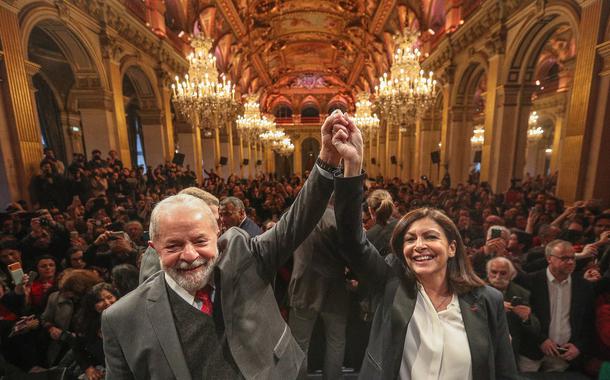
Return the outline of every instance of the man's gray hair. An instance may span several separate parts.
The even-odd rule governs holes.
[[[552,255],[554,249],[559,247],[562,248],[566,248],[573,249],[573,245],[569,242],[564,240],[558,239],[556,239],[547,244],[545,248],[545,256],[548,257]]]
[[[220,203],[221,206],[225,206],[229,204],[231,204],[238,210],[245,210],[245,207],[243,203],[239,198],[231,196],[224,198]]]
[[[208,205],[201,199],[188,194],[178,194],[166,198],[157,204],[151,213],[149,229],[150,240],[153,241],[158,236],[159,230],[159,223],[162,216],[167,213],[173,208],[179,206],[184,206],[199,210],[203,212],[207,221],[216,229],[218,228],[216,220]]]
[[[486,264],[486,271],[489,277],[489,273],[492,263],[495,262],[500,262],[505,263],[508,265],[511,282],[517,275],[517,271],[514,265],[510,260],[505,257],[498,256],[500,257],[495,257],[489,260]]]

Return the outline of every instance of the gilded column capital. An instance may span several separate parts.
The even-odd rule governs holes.
[[[597,51],[598,53],[602,59],[603,65],[601,70],[599,74],[599,76],[609,76],[610,74],[610,41],[607,41],[603,43],[599,45],[598,44]]]

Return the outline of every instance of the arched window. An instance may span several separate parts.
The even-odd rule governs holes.
[[[291,118],[293,114],[292,108],[285,104],[280,104],[275,108],[274,115],[277,119],[287,118]]]
[[[305,105],[301,111],[301,117],[304,118],[319,118],[319,110],[313,105]]]

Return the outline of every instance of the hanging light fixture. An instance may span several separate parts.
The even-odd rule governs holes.
[[[181,80],[178,75],[174,78],[176,83],[171,85],[173,97],[173,102],[178,112],[185,116],[196,126],[203,127],[206,120],[205,127],[219,128],[231,121],[235,118],[239,106],[235,99],[234,85],[222,75],[222,82],[219,82],[216,66],[216,58],[210,51],[213,44],[212,39],[199,34],[193,37],[191,43],[192,51],[187,57],[189,64],[188,74]]]
[[[478,125],[474,127],[473,134],[470,140],[472,148],[476,150],[479,150],[482,146],[484,142],[484,129],[482,125]]]
[[[257,139],[262,133],[275,130],[275,122],[271,120],[265,115],[261,115],[260,110],[260,106],[257,100],[259,96],[253,95],[248,95],[244,107],[244,114],[239,116],[236,121],[238,133],[243,137],[247,139]]]
[[[290,138],[286,137],[281,140],[273,144],[273,150],[282,156],[288,156],[294,152],[294,146]]]
[[[356,124],[360,129],[365,142],[370,140],[375,134],[379,128],[380,121],[376,114],[372,114],[372,104],[369,99],[371,95],[367,92],[363,91],[358,93],[356,96],[356,111],[354,116],[354,120]]]
[[[383,119],[387,120],[390,126],[413,125],[416,121],[432,103],[436,95],[436,82],[431,71],[427,75],[421,68],[419,61],[421,53],[416,46],[419,33],[406,28],[401,33],[394,37],[397,47],[389,76],[385,72],[379,80],[379,85],[375,87],[375,92],[377,103]]]
[[[538,121],[539,117],[536,111],[535,111],[530,114],[528,122],[528,126],[527,135],[528,141],[535,142],[539,141],[544,135],[544,130],[538,125]]]

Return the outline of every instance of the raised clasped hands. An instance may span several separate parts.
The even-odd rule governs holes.
[[[340,110],[335,110],[326,120],[322,128],[322,136],[323,146],[320,158],[325,161],[334,165],[339,163],[340,159],[344,159],[344,176],[355,176],[360,175],[362,167],[363,147],[363,142],[361,133],[353,121],[347,114],[343,114]]]

